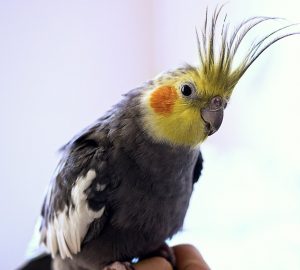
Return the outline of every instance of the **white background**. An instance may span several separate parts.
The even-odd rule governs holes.
[[[42,203],[43,194],[58,160],[56,150],[80,130],[95,120],[120,98],[121,94],[141,84],[163,70],[173,68],[186,62],[197,64],[197,54],[195,38],[195,26],[201,27],[206,6],[215,7],[216,1],[148,1],[68,1],[0,0],[0,164],[0,269],[14,269],[21,263]],[[299,154],[300,78],[299,74],[300,52],[300,35],[283,41],[267,51],[249,70],[236,88],[219,132],[205,142],[202,147],[205,169],[193,196],[184,231],[174,239],[172,243],[187,242],[194,243],[199,248],[212,269],[256,269],[289,270],[300,269],[300,177]],[[300,21],[298,0],[281,1],[255,0],[245,2],[232,0],[225,8],[230,21],[236,23],[250,16],[259,15],[278,16],[287,18],[292,22]],[[261,31],[257,30],[256,35],[262,35]]]

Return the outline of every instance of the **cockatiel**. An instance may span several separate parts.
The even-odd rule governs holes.
[[[70,269],[77,270],[130,269],[135,266],[128,264],[134,258],[142,258],[155,254],[166,254],[160,250],[166,251],[165,241],[181,229],[193,189],[194,184],[199,178],[202,168],[202,158],[199,146],[207,137],[215,133],[221,126],[224,112],[233,90],[239,80],[252,64],[266,49],[279,40],[298,33],[277,34],[288,26],[282,27],[268,34],[252,45],[247,54],[235,67],[233,61],[242,41],[250,30],[262,23],[275,19],[267,17],[254,17],[244,21],[229,35],[229,23],[224,19],[219,30],[218,26],[222,7],[215,10],[210,19],[207,11],[202,34],[197,39],[200,62],[200,67],[188,65],[163,73],[142,86],[127,93],[122,101],[117,104],[94,124],[87,128],[62,148],[63,156],[55,177],[51,183],[42,208],[40,230],[41,241],[52,255],[54,270]],[[175,265],[171,253],[165,256]]]

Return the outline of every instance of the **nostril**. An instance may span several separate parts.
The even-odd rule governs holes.
[[[223,103],[223,101],[221,97],[217,96],[213,98],[212,97],[211,103],[212,109],[217,109],[222,107]]]

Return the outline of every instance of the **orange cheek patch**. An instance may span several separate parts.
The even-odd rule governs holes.
[[[178,95],[174,87],[168,86],[163,86],[158,88],[152,93],[152,94],[150,98],[150,105],[156,113],[164,115],[168,115],[173,112],[173,108],[175,103],[178,98]]]

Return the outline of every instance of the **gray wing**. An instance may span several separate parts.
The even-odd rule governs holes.
[[[41,240],[46,246],[54,258],[58,253],[63,258],[70,257],[80,251],[83,242],[93,223],[92,235],[100,232],[106,218],[105,210],[107,206],[107,198],[111,183],[109,177],[107,162],[110,145],[107,138],[107,132],[96,127],[85,132],[80,136],[65,146],[62,150],[64,155],[57,176],[52,181],[43,205],[42,210]]]
[[[202,155],[200,150],[199,153],[194,169],[193,176],[193,183],[195,184],[199,179],[200,178],[203,167],[203,160]]]

